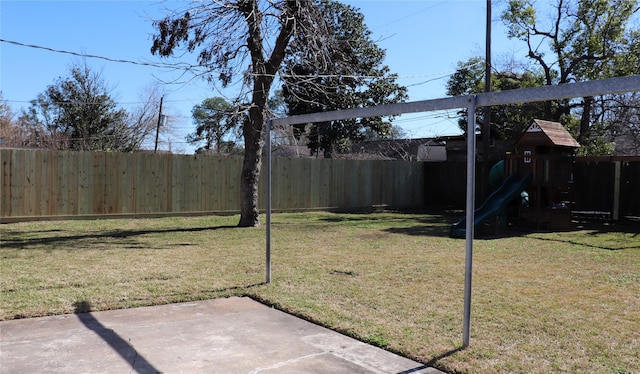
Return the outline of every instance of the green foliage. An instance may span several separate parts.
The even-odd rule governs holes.
[[[274,81],[288,52],[287,48],[293,35],[303,35],[307,38],[306,49],[308,55],[320,61],[325,53],[321,42],[326,35],[325,24],[312,0],[283,0],[269,1],[247,0],[240,1],[225,0],[209,2],[191,2],[181,11],[174,11],[163,19],[154,21],[157,33],[153,38],[151,53],[169,57],[179,51],[197,52],[199,67],[194,69],[195,74],[212,82],[218,81],[225,87],[232,83],[235,77],[242,76],[238,83],[242,85],[237,102],[246,104],[247,115],[243,126],[244,148],[244,165],[241,177],[241,215],[239,226],[246,227],[259,225],[258,195],[265,117],[269,95]]]
[[[611,142],[607,142],[602,138],[591,138],[587,144],[582,144],[576,153],[579,156],[609,156],[614,154],[615,150],[615,144]]]
[[[331,32],[327,47],[330,57],[330,64],[321,64],[309,57],[306,46],[308,36],[298,34],[292,41],[288,57],[285,61],[286,78],[283,87],[283,95],[289,115],[301,114],[370,106],[400,102],[406,99],[406,88],[396,83],[397,76],[390,73],[389,67],[383,64],[385,53],[370,37],[371,32],[365,24],[363,15],[354,7],[330,0],[322,0],[317,3]],[[352,119],[312,125],[309,134],[309,147],[316,152],[323,151],[328,158],[335,152],[346,151],[352,142],[362,141],[368,134],[373,133],[384,138],[389,137],[392,129],[390,121],[379,117],[374,118]],[[305,126],[300,126],[296,135],[300,136]]]
[[[588,139],[584,139],[580,144],[581,146],[576,153],[579,156],[602,156],[613,155],[615,150],[615,144],[607,140],[605,135],[607,128],[599,122],[591,128],[591,135]],[[572,118],[566,120],[563,124],[568,131],[576,138],[579,130],[580,123],[577,118]]]
[[[547,117],[544,103],[524,103],[511,105],[495,106],[491,107],[491,125],[490,130],[492,138],[514,140],[518,138],[524,130],[535,119],[543,119]],[[456,96],[477,94],[485,91],[484,83],[485,75],[484,60],[479,57],[474,57],[465,62],[459,62],[457,71],[451,76],[447,83],[447,95]],[[493,73],[491,77],[491,92],[502,91],[540,86],[544,84],[544,76],[540,73],[529,71],[510,71],[504,70]],[[466,132],[467,122],[467,110],[458,111],[460,128]],[[477,111],[477,131],[481,133],[484,120],[484,111]]]
[[[187,141],[192,144],[198,144],[204,141],[205,145],[197,151],[206,151],[214,149],[218,153],[229,147],[227,142],[223,142],[223,138],[231,132],[239,130],[243,118],[242,114],[237,112],[234,107],[223,98],[219,97],[205,99],[201,104],[194,106],[192,113],[193,122],[196,126],[196,131],[187,136]]]
[[[501,17],[508,29],[508,37],[520,39],[527,44],[530,62],[516,72],[510,67],[501,70],[493,65],[496,72],[492,74],[491,91],[498,91],[607,78],[617,76],[638,74],[640,70],[640,30],[632,28],[630,18],[638,9],[638,2],[634,0],[580,0],[558,1],[554,4],[524,0],[510,0]],[[628,139],[638,144],[640,137],[634,137],[634,112],[628,109],[637,106],[637,100],[624,95],[610,95],[605,97],[565,99],[540,103],[529,103],[491,108],[491,134],[497,138],[514,139],[536,118],[562,122],[582,146],[578,154],[587,155],[608,155],[614,153],[614,145],[610,140],[618,134],[626,134]],[[467,95],[483,92],[485,72],[481,57],[474,57],[468,61],[459,63],[457,72],[450,78],[447,87],[447,95]],[[460,127],[466,130],[466,111],[460,111]],[[478,123],[482,125],[484,112],[478,111]]]
[[[576,81],[585,81],[639,73],[640,51],[638,45],[639,31],[632,22],[632,18],[639,10],[638,0],[558,0],[553,4],[528,0],[510,0],[501,17],[507,27],[509,37],[519,39],[525,42],[528,48],[527,56],[544,74],[546,85],[570,83]],[[603,107],[605,98],[583,98],[583,101],[573,100],[559,101],[557,107],[553,108],[548,105],[545,112],[551,115],[546,118],[557,121],[569,115],[578,116],[581,120],[576,133],[578,141],[582,144],[599,144],[603,142],[596,138],[598,132],[591,129],[604,126],[599,121],[606,117],[597,107]],[[548,15],[546,19],[538,15]]]
[[[536,24],[536,13],[531,1],[511,0],[508,4],[508,9],[503,13],[502,18],[507,24],[508,28],[508,36],[511,38],[518,38],[526,41],[530,29]]]
[[[529,47],[528,57],[540,66],[547,75],[547,84],[564,83],[598,78],[609,73],[603,68],[615,60],[616,55],[629,53],[631,45],[626,37],[630,28],[630,20],[637,8],[637,0],[581,0],[557,1],[554,5],[547,2],[535,3],[529,0],[510,0],[506,9],[502,14],[502,19],[508,29],[508,37],[524,40]],[[550,15],[546,18],[539,18],[538,14]]]
[[[127,112],[123,109],[118,109],[115,102],[111,97],[105,83],[98,74],[93,72],[86,66],[73,66],[68,77],[58,79],[55,84],[51,85],[32,102],[30,108],[21,115],[20,122],[32,131],[31,140],[34,146],[49,147],[56,149],[63,149],[97,151],[132,151],[140,147],[140,141],[132,135],[127,123]]]

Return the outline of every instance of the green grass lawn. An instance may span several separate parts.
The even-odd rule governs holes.
[[[355,214],[311,213],[273,215],[272,239],[272,284],[265,284],[265,228],[236,228],[237,216],[182,218],[62,221],[5,224],[0,226],[0,320],[75,312],[74,305],[90,305],[93,311],[242,295],[247,295],[286,311],[449,372],[474,373],[547,373],[551,372],[640,373],[640,235],[638,226],[605,225],[584,227],[561,233],[510,232],[499,238],[475,240],[474,251],[471,346],[461,351],[465,241],[448,237],[449,224],[461,216],[441,212],[413,214],[389,213]]]

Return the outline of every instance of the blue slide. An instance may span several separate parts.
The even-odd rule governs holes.
[[[522,177],[515,173],[504,180],[504,181],[497,190],[493,192],[479,208],[475,210],[474,217],[474,229],[488,220],[504,214],[507,207],[510,202],[519,197],[521,193],[526,187],[532,179],[532,173]],[[451,226],[450,231],[450,237],[455,238],[465,238],[466,234],[466,218],[462,218],[461,220]]]

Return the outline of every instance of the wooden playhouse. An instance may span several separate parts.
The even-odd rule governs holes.
[[[581,146],[560,123],[542,120],[534,120],[515,143],[512,152],[507,152],[505,170],[506,175],[517,173],[521,175],[532,174],[532,179],[523,196],[524,203],[518,208],[518,219],[521,224],[533,226],[537,228],[556,229],[565,229],[571,227],[571,193],[573,182],[573,165],[576,150]]]

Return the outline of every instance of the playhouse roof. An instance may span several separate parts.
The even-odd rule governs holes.
[[[578,148],[581,146],[561,124],[562,123],[543,120],[535,119],[516,143],[516,146],[531,136],[535,134],[538,139],[541,134],[554,146],[558,146],[574,148]]]

